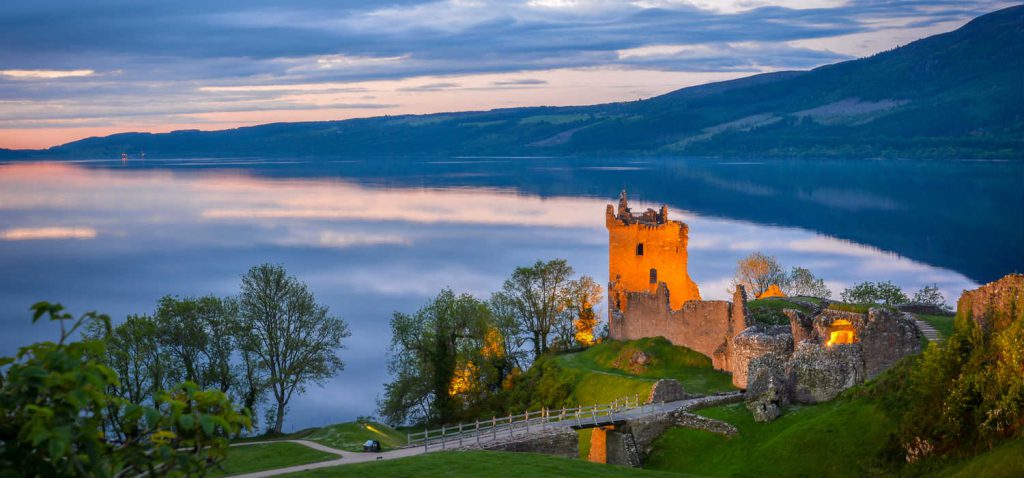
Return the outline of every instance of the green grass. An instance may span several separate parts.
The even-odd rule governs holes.
[[[768,298],[749,301],[747,303],[747,308],[752,310],[761,309],[767,309],[776,310],[781,312],[784,309],[795,309],[805,313],[809,313],[812,311],[809,308],[801,304],[787,300],[784,298]],[[799,298],[802,300],[808,300],[805,298]]]
[[[661,336],[631,341],[607,341],[581,352],[556,356],[556,363],[563,369],[587,372],[575,375],[572,385],[575,397],[582,404],[604,403],[621,397],[639,395],[641,400],[646,398],[654,382],[662,378],[677,379],[688,393],[711,393],[734,390],[730,375],[713,369],[709,358],[688,348],[673,345]],[[651,356],[651,362],[642,368],[632,367],[629,363],[630,356],[640,350]]]
[[[788,408],[782,417],[771,423],[756,423],[743,403],[701,410],[700,414],[732,423],[740,430],[739,435],[729,438],[703,431],[679,428],[670,430],[654,443],[652,452],[645,464],[646,468],[676,471],[709,476],[806,476],[857,477],[879,473],[881,465],[877,460],[897,425],[878,404],[862,398],[845,398],[824,404]]]
[[[472,478],[484,477],[493,478],[562,477],[622,477],[679,478],[683,475],[593,463],[579,460],[531,453],[514,453],[479,451],[442,452],[384,461],[354,464],[308,471],[285,475],[289,477],[332,478],[358,477],[395,478],[419,477]]]
[[[1024,437],[1005,443],[989,451],[977,455],[969,459],[947,466],[939,472],[933,472],[929,475],[946,478],[973,478],[977,477],[996,478],[1018,478],[1024,475]]]
[[[914,314],[918,319],[928,323],[934,327],[938,331],[942,334],[943,338],[949,337],[953,332],[953,326],[954,316],[922,314]]]
[[[360,423],[354,422],[347,422],[323,427],[307,431],[301,438],[316,442],[330,447],[348,451],[362,451],[363,443],[368,440],[378,440],[381,444],[383,450],[398,448],[406,444],[406,435],[384,424],[373,422]]]
[[[276,443],[258,444],[229,447],[227,459],[220,465],[221,469],[210,470],[208,476],[215,477],[259,471],[318,462],[338,458],[336,455],[315,450],[299,444],[284,442]]]

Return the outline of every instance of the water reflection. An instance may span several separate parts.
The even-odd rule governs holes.
[[[0,327],[0,352],[11,355],[18,344],[53,337],[45,325],[30,326],[27,306],[40,299],[63,302],[71,311],[100,310],[119,320],[127,314],[151,311],[162,294],[236,294],[241,273],[260,262],[280,263],[308,283],[318,298],[350,323],[353,335],[343,356],[349,367],[337,379],[294,400],[288,425],[298,428],[372,413],[386,375],[384,356],[389,339],[388,320],[394,310],[413,311],[443,286],[484,296],[497,289],[514,267],[553,257],[566,257],[577,270],[603,281],[607,276],[607,233],[604,227],[605,198],[525,193],[507,186],[428,184],[399,186],[331,178],[275,178],[228,170],[108,170],[67,163],[0,164]],[[757,249],[776,256],[785,264],[812,268],[835,292],[856,281],[890,279],[910,290],[935,282],[951,298],[975,284],[961,274],[927,265],[875,249],[800,229],[722,219],[674,209],[671,215],[690,223],[690,273],[707,299],[724,298],[737,259]],[[888,204],[865,197],[865,208]],[[755,183],[734,185],[762,194]],[[597,194],[614,197],[618,190],[612,189]]]

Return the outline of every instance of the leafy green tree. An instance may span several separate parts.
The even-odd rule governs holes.
[[[321,384],[344,369],[344,364],[336,352],[343,347],[343,340],[351,335],[346,324],[342,319],[331,316],[327,307],[318,303],[306,285],[293,276],[289,276],[282,265],[263,264],[251,268],[243,277],[239,302],[240,336],[243,352],[257,358],[266,373],[266,381],[276,406],[273,412],[273,432],[281,433],[288,404],[295,392],[302,393],[309,384]]]
[[[538,260],[533,266],[517,268],[509,279],[505,281],[501,293],[502,299],[510,304],[521,329],[526,333],[533,347],[533,359],[537,358],[548,350],[550,339],[566,306],[569,285],[573,270],[564,259],[555,259],[546,262]]]
[[[108,392],[119,388],[118,374],[95,359],[106,356],[103,340],[69,341],[87,323],[99,322],[98,331],[111,332],[108,316],[88,312],[76,320],[60,306],[42,302],[33,306],[35,322],[45,316],[62,324],[59,342],[41,342],[21,348],[15,357],[0,357],[0,367],[5,368],[0,384],[0,476],[134,477],[138,476],[203,475],[207,467],[226,457],[227,437],[250,425],[248,417],[237,409],[221,391],[199,391],[194,384],[186,383],[160,395],[160,407],[134,403]],[[119,410],[115,420],[110,417],[110,410]]]
[[[467,294],[457,295],[449,289],[444,289],[433,299],[412,315],[396,311],[391,321],[392,339],[388,368],[395,380],[385,386],[385,395],[379,405],[379,411],[386,421],[393,424],[426,421],[449,422],[457,417],[460,403],[458,396],[466,394],[477,395],[499,380],[488,356],[488,336],[493,327],[492,316],[487,304]]]
[[[157,404],[158,395],[169,386],[167,370],[169,359],[161,348],[156,331],[157,325],[152,317],[144,315],[130,315],[125,321],[108,331],[105,322],[97,320],[87,322],[84,336],[90,340],[101,340],[105,342],[105,354],[97,358],[114,371],[118,378],[118,386],[112,390],[115,395],[132,403],[150,403]]]
[[[157,327],[158,340],[174,361],[171,370],[177,370],[180,375],[173,378],[179,380],[190,381],[205,387],[209,364],[208,350],[211,337],[207,334],[207,325],[220,317],[223,311],[220,299],[212,296],[179,298],[167,295],[159,300],[155,316]]]
[[[938,288],[936,284],[926,285],[915,293],[912,300],[915,303],[929,305],[946,310],[951,310],[950,306],[946,304],[946,300],[944,296]]]
[[[898,286],[889,281],[875,283],[867,281],[855,285],[846,289],[840,294],[841,300],[851,303],[870,304],[895,305],[909,302],[909,299]]]
[[[787,282],[788,286],[785,290],[788,296],[796,296],[813,297],[823,299],[827,299],[831,298],[832,292],[825,284],[823,279],[816,277],[809,269],[798,267],[793,267],[789,273]]]

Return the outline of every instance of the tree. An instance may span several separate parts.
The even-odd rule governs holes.
[[[222,313],[222,307],[219,299],[213,296],[179,298],[167,295],[160,299],[155,315],[158,340],[168,353],[174,362],[170,370],[178,370],[180,375],[173,377],[177,380],[191,381],[205,388],[208,364],[208,349],[210,337],[207,332],[207,325]]]
[[[344,369],[344,364],[337,354],[337,350],[343,347],[343,339],[350,336],[347,324],[341,319],[331,316],[327,307],[318,303],[306,285],[293,276],[288,276],[286,270],[280,265],[263,264],[252,268],[243,276],[239,306],[242,353],[250,353],[260,361],[267,374],[266,381],[275,402],[273,433],[281,433],[288,403],[296,391],[302,393],[308,384],[321,384]]]
[[[455,396],[488,389],[489,385],[501,382],[493,367],[489,367],[493,352],[489,352],[488,336],[494,328],[490,311],[487,304],[467,294],[457,295],[449,289],[445,289],[412,315],[396,311],[391,321],[392,339],[388,367],[395,380],[385,386],[385,396],[379,405],[380,413],[389,423],[398,424],[419,421],[451,422],[456,416],[458,402]]]
[[[156,333],[157,325],[152,317],[144,315],[130,315],[124,322],[107,330],[105,322],[96,320],[87,322],[84,337],[89,340],[101,340],[105,342],[105,354],[96,358],[117,373],[118,385],[111,390],[115,395],[132,403],[150,403],[157,404],[157,396],[170,385],[167,379],[169,359],[162,350]]]
[[[831,292],[822,279],[816,277],[810,270],[799,267],[793,267],[788,276],[788,287],[786,290],[787,295],[792,296],[796,296],[813,297],[823,299],[827,299],[831,298]]]
[[[736,271],[732,282],[734,290],[737,285],[743,285],[747,293],[757,297],[766,291],[773,283],[784,289],[788,286],[788,278],[785,271],[774,256],[769,256],[759,252],[755,252],[750,255],[738,261]]]
[[[894,305],[908,302],[909,298],[905,295],[899,287],[889,281],[876,283],[867,281],[855,285],[844,290],[840,295],[841,299],[845,302],[865,304],[875,304]]]
[[[564,259],[555,259],[547,262],[537,261],[532,267],[520,267],[515,270],[510,278],[505,281],[501,293],[505,300],[509,301],[522,330],[526,333],[533,346],[533,354],[534,360],[548,350],[548,341],[566,305],[567,290],[573,270]]]
[[[42,302],[33,306],[35,322],[44,316],[62,325],[59,342],[43,342],[20,348],[16,357],[0,357],[0,417],[0,476],[28,476],[113,477],[205,475],[205,469],[226,457],[227,437],[250,425],[248,417],[240,411],[219,391],[199,391],[195,385],[187,382],[161,394],[159,407],[131,402],[108,392],[119,388],[118,374],[94,358],[106,356],[105,341],[91,338],[74,342],[69,340],[83,325],[107,335],[111,330],[108,316],[90,313],[75,319],[59,305]],[[110,410],[117,410],[117,419],[110,419]]]
[[[562,320],[560,320],[557,329],[559,342],[568,347],[575,343],[581,346],[589,346],[595,343],[597,330],[597,318],[593,308],[603,297],[602,287],[589,276],[584,275],[578,279],[569,281],[566,291],[566,302]]]
[[[946,303],[946,299],[937,286],[937,284],[933,284],[931,285],[927,285],[915,293],[912,301],[915,303],[930,305],[941,309],[948,310],[952,309]]]

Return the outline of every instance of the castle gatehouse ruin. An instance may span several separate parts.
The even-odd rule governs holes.
[[[756,323],[747,311],[745,290],[738,285],[731,301],[702,301],[697,284],[690,277],[687,270],[689,226],[682,222],[669,219],[667,206],[634,214],[629,207],[627,196],[623,190],[617,208],[610,204],[606,207],[606,226],[609,232],[609,337],[614,340],[631,340],[662,335],[673,344],[692,349],[710,358],[715,369],[731,373],[735,387],[748,390],[748,405],[758,420],[770,420],[779,414],[780,407],[792,402],[811,403],[830,400],[843,390],[879,374],[905,355],[920,352],[921,334],[909,316],[889,309],[871,308],[866,314],[829,309],[827,300],[820,303],[800,302],[813,311],[808,314],[792,309],[783,310],[791,324],[779,326]],[[787,300],[780,289],[766,300]]]

